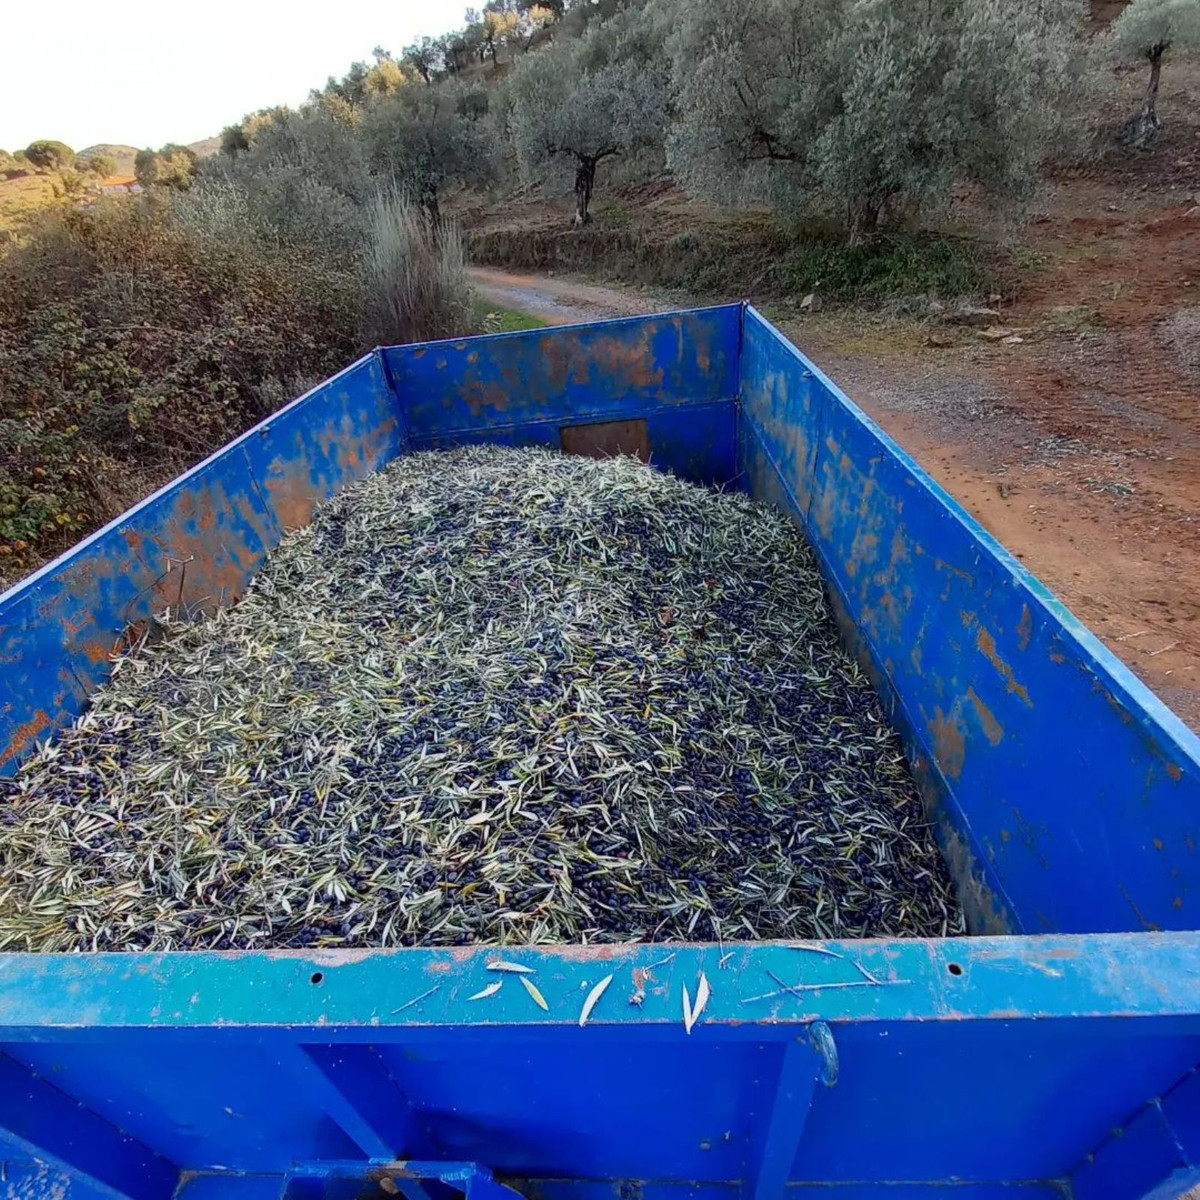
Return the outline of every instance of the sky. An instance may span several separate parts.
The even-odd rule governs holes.
[[[248,112],[278,104],[296,105],[332,74],[341,76],[355,59],[368,59],[377,44],[397,52],[417,35],[437,35],[462,24],[465,0],[292,0],[13,0],[0,6],[0,38],[17,52],[7,54],[0,75],[0,148],[13,151],[40,137],[61,140],[77,151],[100,142],[156,147],[170,141],[186,144],[212,136]]]

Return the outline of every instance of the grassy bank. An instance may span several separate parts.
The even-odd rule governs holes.
[[[539,221],[492,227],[478,221],[467,233],[468,257],[477,265],[542,272],[563,271],[608,281],[685,291],[700,296],[726,297],[749,294],[769,298],[801,297],[815,291],[829,301],[870,305],[919,294],[947,298],[991,292],[1002,287],[1007,265],[997,248],[957,236],[896,234],[854,247],[842,236],[817,229],[785,231],[766,219],[738,224],[697,222],[681,229],[676,222],[643,221],[619,205],[615,214],[601,210],[593,223],[579,230]]]

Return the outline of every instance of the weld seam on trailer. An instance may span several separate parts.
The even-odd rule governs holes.
[[[264,557],[272,551],[282,538],[285,532],[280,523],[274,507],[270,502],[266,488],[266,481],[262,479],[243,443],[238,449],[244,468],[260,507],[262,516],[268,524],[273,541],[271,545],[264,546]],[[252,573],[245,585],[254,577]]]
[[[268,548],[268,554],[282,539],[285,532],[280,525],[274,506],[270,504],[266,491],[266,484],[243,449],[242,453],[245,460],[247,473],[259,502],[271,525],[274,542],[273,546]]]
[[[1107,1184],[1112,1175],[1127,1179],[1132,1174],[1140,1196],[1175,1197],[1200,1183],[1200,1069],[1195,1068],[1108,1132],[1102,1141],[1068,1173],[1074,1200],[1108,1200],[1113,1194]]]
[[[401,436],[401,456],[412,451],[414,446],[413,439],[409,428],[407,404],[403,400],[390,362],[384,347],[376,347],[372,353],[379,367],[385,387],[392,400],[400,424]]]

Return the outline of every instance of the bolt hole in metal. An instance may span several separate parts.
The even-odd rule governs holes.
[[[948,964],[947,969],[952,976],[959,977],[963,975],[963,968],[958,962],[952,962]]]
[[[314,972],[310,977],[310,983],[315,986],[319,985],[323,982],[324,976],[322,972]]]

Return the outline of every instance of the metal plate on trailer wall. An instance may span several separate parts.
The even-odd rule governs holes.
[[[1200,740],[1057,600],[827,378],[751,308],[747,310],[743,349],[741,453],[751,491],[795,512],[820,558],[844,635],[870,670],[907,745],[975,928],[1029,932],[1176,929],[1200,927]]]
[[[560,428],[560,443],[564,453],[600,459],[623,455],[635,456],[645,462],[650,462],[651,448],[646,420],[633,420],[564,426]]]

